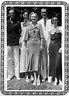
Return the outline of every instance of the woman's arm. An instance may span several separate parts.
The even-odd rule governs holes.
[[[23,40],[26,47],[27,47],[27,42],[29,39],[28,26],[25,34],[24,40]]]

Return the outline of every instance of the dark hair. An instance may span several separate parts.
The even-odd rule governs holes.
[[[47,16],[48,14],[47,8],[43,7],[44,8],[41,8],[41,12],[42,14],[42,9],[47,10],[46,11]]]
[[[41,14],[42,16],[42,11],[43,9],[46,10],[46,15],[48,18],[48,13],[47,8],[43,7],[42,9],[41,7]]]
[[[24,14],[26,11],[29,15],[29,10],[25,9],[23,10],[21,10],[21,14]]]
[[[52,14],[51,18],[55,17],[59,18],[60,14],[55,12],[53,13]]]
[[[26,11],[27,12],[29,17],[29,10],[26,9],[26,8],[23,10],[21,10],[20,15],[20,21],[23,22],[24,18],[23,19],[23,15]]]
[[[13,7],[10,7],[8,10],[8,11],[13,10],[14,10],[15,16],[16,21],[19,21],[20,17],[20,12],[17,8]],[[10,15],[9,16],[10,18]]]
[[[57,17],[58,21],[58,27],[60,24],[60,14],[55,12],[53,13],[52,14],[51,19],[55,17]]]

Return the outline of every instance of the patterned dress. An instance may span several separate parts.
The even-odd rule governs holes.
[[[41,25],[37,23],[34,27],[31,23],[28,27],[25,35],[24,41],[27,43],[28,53],[28,66],[27,70],[30,71],[38,71],[39,69],[39,57],[41,49],[40,50],[41,43],[41,39],[44,38],[43,33],[42,26]]]

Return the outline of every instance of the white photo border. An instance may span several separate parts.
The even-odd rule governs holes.
[[[68,81],[69,77],[69,63],[68,65],[69,61],[68,58],[69,60],[69,54],[68,56],[69,52],[69,42],[68,44],[69,40],[69,31],[68,33],[69,29],[69,16],[68,18],[69,14],[69,6],[66,2],[62,1],[6,1],[2,3],[1,6],[1,90],[2,94],[7,95],[64,95],[68,92],[69,86],[68,88],[69,84],[69,79]],[[64,91],[56,91],[58,92],[54,91],[17,91],[19,90],[15,91],[5,91],[4,88],[5,87],[4,84],[5,83],[4,80],[5,76],[4,75],[4,70],[5,60],[4,62],[5,58],[4,60],[5,56],[4,58],[5,54],[4,49],[5,48],[5,44],[3,43],[7,42],[5,40],[5,6],[7,5],[11,6],[9,5],[63,5],[65,8],[64,12],[65,10],[65,14],[64,18],[65,16],[64,24],[65,22],[64,27],[65,25],[64,34]]]

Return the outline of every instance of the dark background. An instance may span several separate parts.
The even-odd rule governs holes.
[[[27,9],[29,12],[30,15],[30,12],[36,12],[38,15],[38,19],[39,21],[42,17],[41,16],[41,8],[47,8],[48,14],[48,18],[52,18],[52,16],[54,12],[58,14],[59,14],[58,17],[59,22],[59,26],[63,25],[62,24],[62,8],[60,7],[14,7],[16,11],[17,9],[17,16],[16,14],[17,17],[16,18],[20,21],[22,22],[23,20],[22,15],[22,11],[25,9]],[[7,19],[9,19],[9,15],[8,17],[9,13],[8,13],[11,7],[7,7]]]

